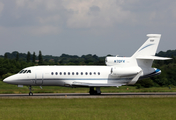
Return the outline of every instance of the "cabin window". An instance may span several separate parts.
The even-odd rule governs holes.
[[[91,71],[89,74],[92,75]]]
[[[55,73],[51,72],[51,76],[52,75]]]
[[[83,75],[83,72],[81,72],[81,75]]]
[[[55,74],[58,75],[57,71]]]
[[[74,75],[74,72],[72,72],[72,75]]]
[[[86,72],[85,74],[87,75],[89,73]]]
[[[116,63],[116,60],[113,61]]]
[[[96,72],[94,72],[94,75],[96,75]]]
[[[70,75],[70,72],[68,72],[68,75]]]
[[[76,76],[77,75],[80,73],[76,72]]]
[[[66,72],[64,72],[64,75],[66,75]]]
[[[60,75],[62,75],[62,72],[60,72]]]
[[[98,75],[100,75],[100,72],[98,72]]]

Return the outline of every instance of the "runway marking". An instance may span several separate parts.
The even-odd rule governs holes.
[[[89,95],[89,93],[34,93],[33,96],[29,96],[28,94],[0,94],[0,99],[6,98],[7,99],[27,99],[34,98],[32,99],[48,98],[65,98],[69,99],[74,98],[120,98],[137,97],[147,97],[145,98],[150,97],[176,97],[176,92],[150,92],[148,93],[103,93],[100,95]]]

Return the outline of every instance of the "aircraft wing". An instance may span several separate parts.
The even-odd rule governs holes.
[[[142,69],[128,84],[129,85],[133,85],[137,82],[139,78],[142,73]]]
[[[72,86],[79,87],[113,87],[111,86],[116,87],[121,86],[125,84],[106,84],[94,83],[90,83],[78,82],[74,82],[73,81]]]
[[[99,83],[90,83],[78,82],[74,82],[73,81],[72,86],[77,87],[116,87],[124,85],[125,85],[127,84],[123,84],[121,83],[122,84],[118,83],[120,84],[107,84],[103,83],[105,84],[101,83],[103,84]],[[142,69],[128,84],[128,85],[132,85],[136,83],[142,73]]]

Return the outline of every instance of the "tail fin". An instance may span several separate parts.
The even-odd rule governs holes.
[[[131,56],[133,57],[137,58],[135,57],[148,56],[154,56],[157,50],[159,42],[160,42],[161,34],[147,34],[148,38],[149,37],[147,41]]]
[[[132,58],[135,58],[137,61],[138,66],[139,66],[143,67],[148,68],[152,66],[153,60],[168,60],[172,58],[161,57],[155,56],[155,54],[157,50],[160,40],[161,36],[161,34],[148,34],[147,36],[149,37],[147,41],[132,55]]]

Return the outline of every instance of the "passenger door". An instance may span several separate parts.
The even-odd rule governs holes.
[[[36,72],[35,79],[35,84],[38,85],[42,85],[43,83],[43,73],[42,72],[40,73],[39,71],[37,74]]]

